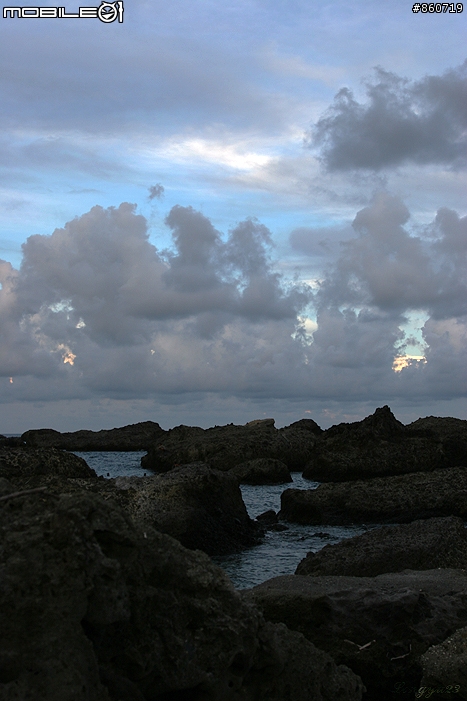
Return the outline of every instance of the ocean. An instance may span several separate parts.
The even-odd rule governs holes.
[[[273,577],[288,574],[293,574],[300,561],[310,552],[316,552],[328,544],[333,544],[376,527],[375,524],[354,526],[306,526],[287,522],[288,529],[284,531],[267,531],[263,543],[238,553],[225,556],[216,556],[212,558],[227,574],[237,589],[247,589]],[[291,487],[299,489],[315,489],[319,483],[304,479],[300,473],[292,473],[293,483],[278,485],[241,485],[242,496],[249,515],[253,518],[270,509],[277,512],[280,508],[280,496],[284,490]],[[121,476],[149,476],[153,474],[141,468],[140,461],[145,451],[137,452],[77,452],[97,474],[110,478]]]

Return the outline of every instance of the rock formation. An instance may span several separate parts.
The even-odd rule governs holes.
[[[286,489],[281,496],[280,518],[304,524],[317,524],[340,525],[358,523],[403,523],[426,518],[448,516],[458,516],[467,520],[467,467],[453,467],[433,471],[427,473],[423,472],[364,480],[321,484],[316,490]]]
[[[293,481],[287,465],[279,460],[271,458],[260,458],[238,464],[229,472],[242,484],[258,485],[273,484],[280,484],[289,483]]]
[[[462,628],[441,643],[431,647],[420,657],[423,670],[423,675],[420,685],[420,690],[424,689],[422,698],[453,698],[467,700],[467,628]]]
[[[52,429],[46,429],[30,430],[22,434],[21,439],[27,446],[48,448],[52,447],[76,452],[95,451],[137,451],[146,450],[165,433],[158,423],[148,421],[109,430],[94,431],[84,430],[67,433],[61,433]]]
[[[139,530],[127,514],[114,503],[87,492],[57,495],[45,491],[18,495],[13,485],[0,477],[1,584],[0,591],[0,699],[33,699],[37,701],[164,701],[179,699],[198,701],[284,701],[289,698],[298,701],[361,701],[363,687],[359,678],[347,668],[336,663],[297,632],[290,631],[282,624],[266,623],[257,607],[240,596],[220,569],[213,565],[205,554],[184,549],[177,541],[150,528]]]
[[[422,471],[430,471],[446,467],[467,464],[467,421],[429,417],[405,426],[395,418],[388,406],[377,409],[374,414],[358,422],[333,426],[323,433],[315,443],[311,459],[304,468],[303,475],[308,479],[323,482],[334,482],[394,475]]]
[[[99,478],[83,459],[71,453],[55,449],[21,447],[23,448],[0,448],[0,476],[11,481],[16,489],[47,487],[48,491],[55,494],[79,492],[84,489],[119,504],[141,527],[151,526],[178,539],[184,545],[192,549],[200,549],[212,556],[237,552],[258,543],[264,530],[248,516],[241,494],[237,479],[232,475],[212,469],[201,463],[183,466],[165,474],[148,477],[122,477],[114,479]]]
[[[248,599],[259,605],[267,620],[274,622],[284,622],[289,628],[303,633],[307,639],[332,656],[336,663],[346,665],[361,677],[367,689],[364,701],[376,701],[393,698],[397,684],[405,684],[407,688],[418,689],[422,675],[420,658],[432,646],[440,643],[465,625],[467,618],[467,570],[437,569],[424,571],[408,570],[371,577],[317,576],[308,577],[292,575],[274,578],[255,587],[243,595]]]
[[[88,466],[85,460],[73,454],[51,448],[1,447],[0,445],[0,476],[12,480],[16,486],[27,485],[29,481],[50,475],[73,478],[97,478],[95,471]]]
[[[196,463],[179,467],[168,473],[149,477],[122,477],[107,481],[103,487],[131,516],[136,524],[143,528],[151,526],[174,537],[187,548],[201,550],[210,555],[222,555],[239,551],[259,543],[263,530],[248,516],[237,481],[233,475],[214,470],[202,463]]]
[[[232,424],[225,426],[217,426],[204,430],[198,427],[176,427],[170,430],[154,444],[140,462],[145,469],[161,472],[169,471],[177,465],[200,461],[207,463],[211,467],[224,471],[251,460],[262,458],[276,459],[284,463],[290,471],[301,471],[311,456],[316,437],[321,433],[321,429],[311,420],[302,420],[279,430],[275,428],[273,419],[252,421],[244,426],[236,426]]]
[[[406,569],[425,570],[440,568],[467,568],[467,531],[461,518],[449,517],[415,521],[409,524],[389,526],[373,529],[361,535],[346,539],[338,543],[326,546],[317,552],[311,552],[299,563],[295,574],[313,576],[335,575],[372,577],[385,573],[402,571]]]

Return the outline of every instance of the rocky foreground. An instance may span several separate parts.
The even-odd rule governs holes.
[[[0,701],[27,700],[50,701],[254,701],[371,701],[402,698],[467,698],[467,420],[429,417],[404,427],[385,406],[359,423],[339,425],[325,431],[308,419],[277,430],[272,419],[208,429],[180,426],[165,432],[153,421],[107,432],[63,434],[49,430],[29,431],[19,439],[0,439]],[[237,592],[208,556],[236,552],[259,542],[268,528],[281,529],[287,520],[320,525],[357,523],[380,524],[363,534],[307,555],[294,574],[267,581],[247,592]],[[100,479],[82,459],[58,447],[72,450],[148,450],[143,463],[152,476]],[[241,497],[239,483],[284,484],[281,511],[250,520]],[[287,489],[291,472],[299,470],[322,485],[310,490]]]
[[[361,698],[362,682],[350,669],[335,664],[331,657],[285,625],[266,622],[259,609],[239,596],[223,573],[202,553],[184,549],[176,540],[149,527],[142,531],[116,504],[84,491],[57,496],[46,491],[20,495],[5,479],[0,480],[0,521],[2,548],[0,602],[0,698],[57,701],[87,701],[179,699],[252,700],[260,699],[310,701],[356,700]]]

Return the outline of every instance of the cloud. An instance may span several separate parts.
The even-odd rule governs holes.
[[[293,230],[289,236],[289,243],[293,249],[308,256],[327,257],[338,252],[338,246],[343,240],[347,239],[354,234],[350,226],[345,227],[341,226],[336,226],[332,227],[299,227]]]
[[[408,229],[409,211],[399,198],[381,192],[353,218],[353,238],[344,242],[334,260],[329,256],[318,287],[313,291],[303,283],[286,283],[275,270],[274,244],[270,230],[254,218],[241,221],[225,234],[216,229],[208,217],[191,207],[173,206],[165,220],[174,244],[168,250],[157,250],[148,239],[147,221],[129,202],[105,209],[98,205],[48,236],[33,235],[23,245],[23,261],[19,271],[3,260],[0,264],[0,372],[10,397],[17,401],[104,397],[112,399],[163,397],[176,402],[185,396],[232,396],[265,401],[276,398],[345,401],[388,401],[393,397],[457,397],[465,395],[467,292],[465,276],[465,219],[448,208],[440,209],[434,221],[415,237]],[[423,310],[426,363],[412,363],[394,373],[394,357],[403,355],[410,339],[402,329],[411,310]],[[310,320],[310,305],[314,305],[316,322]]]
[[[193,36],[192,32],[181,40],[159,31],[155,41],[148,41],[137,32],[114,33],[111,28],[87,25],[85,29],[66,27],[59,34],[52,29],[36,32],[23,26],[19,41],[17,26],[12,24],[13,32],[5,35],[0,48],[0,58],[3,68],[0,81],[3,97],[0,110],[4,125],[16,131],[19,105],[22,128],[64,133],[79,131],[89,135],[128,134],[129,127],[134,132],[154,132],[159,136],[190,128],[228,121],[241,128],[282,125],[286,117],[286,106],[279,97],[257,83],[258,60],[254,55],[240,53],[227,42],[211,42]],[[109,71],[95,69],[103,65],[112,67]],[[83,52],[83,41],[88,48]]]
[[[374,69],[374,78],[365,82],[368,101],[363,105],[357,101],[349,88],[342,88],[337,94],[332,105],[315,124],[308,136],[308,145],[320,149],[322,162],[329,171],[344,171],[366,169],[377,171],[409,163],[422,164],[442,164],[454,167],[466,166],[466,138],[467,116],[464,97],[467,89],[467,61],[459,67],[449,70],[441,76],[427,76],[418,81],[409,81],[379,67]]]
[[[162,199],[164,192],[164,187],[160,184],[159,183],[149,188],[149,199],[150,201],[154,199]]]
[[[374,198],[371,204],[358,212],[352,225],[358,237],[342,244],[343,251],[330,274],[324,282],[319,293],[320,305],[325,308],[345,304],[374,307],[388,314],[398,316],[410,309],[425,310],[436,319],[467,315],[466,249],[464,239],[467,223],[467,217],[459,218],[457,213],[446,208],[439,210],[435,220],[425,231],[431,238],[412,236],[405,227],[411,215],[400,198],[381,191]]]
[[[165,220],[173,236],[173,249],[160,252],[149,242],[146,219],[135,211],[135,205],[124,203],[117,208],[96,206],[49,236],[33,235],[23,245],[23,262],[18,272],[7,261],[0,265],[0,310],[2,318],[2,374],[8,376],[68,373],[69,383],[89,386],[100,391],[146,392],[178,385],[185,373],[179,363],[189,372],[189,384],[199,389],[205,374],[204,366],[224,354],[226,350],[238,344],[237,336],[248,336],[246,329],[262,324],[276,324],[289,347],[297,314],[310,298],[304,285],[284,287],[279,275],[273,272],[267,249],[272,239],[267,228],[252,219],[242,222],[233,228],[225,240],[206,217],[190,207],[174,206]],[[256,355],[260,332],[256,330],[243,353]],[[70,367],[78,372],[69,376]]]

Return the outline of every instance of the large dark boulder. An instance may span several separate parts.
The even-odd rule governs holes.
[[[165,433],[158,423],[147,421],[123,427],[98,431],[82,430],[74,432],[61,433],[52,429],[44,429],[30,430],[22,434],[21,439],[30,447],[52,447],[72,451],[136,451],[147,450],[153,443],[161,438]]]
[[[0,447],[0,476],[10,480],[17,486],[27,485],[33,482],[37,486],[41,478],[51,475],[71,478],[92,479],[98,479],[95,471],[87,465],[84,459],[70,453],[52,448],[30,448],[24,447]]]
[[[334,426],[324,432],[314,445],[312,457],[304,468],[303,475],[308,479],[322,482],[333,481],[343,481],[434,470],[467,463],[467,421],[456,419],[438,419],[430,417],[405,426],[396,419],[388,406],[376,409],[374,414],[361,421],[349,424],[345,423]]]
[[[110,501],[85,492],[58,496],[45,492],[15,496],[14,487],[0,480],[3,497],[0,501],[0,576],[0,699],[38,701],[273,701],[361,701],[362,683],[349,669],[335,664],[332,659],[298,633],[264,620],[256,606],[242,598],[221,570],[203,553],[188,551],[175,540],[148,527],[145,531],[139,530],[126,513]]]
[[[106,481],[99,491],[105,493],[118,502],[141,528],[151,526],[174,537],[187,548],[202,550],[210,555],[222,555],[240,551],[259,543],[263,530],[248,515],[237,480],[230,474],[211,469],[202,462],[178,467],[169,473],[148,477],[122,477]]]
[[[433,645],[438,644],[467,624],[467,570],[437,569],[383,574],[374,578],[362,577],[324,576],[320,577],[284,576],[271,579],[250,590],[245,596],[261,607],[266,619],[272,622],[283,622],[290,628],[300,632],[318,647],[329,653],[337,663],[346,665],[361,677],[367,689],[364,701],[379,701],[397,697],[394,693],[400,684],[405,684],[407,688],[419,689],[422,676],[420,657]]]
[[[304,524],[317,524],[340,525],[359,523],[406,523],[419,519],[448,516],[457,516],[467,520],[467,467],[453,467],[425,473],[421,472],[412,474],[353,481],[321,484],[314,490],[286,489],[281,496],[280,518]]]
[[[204,430],[198,427],[176,427],[170,430],[152,446],[147,455],[142,458],[141,463],[144,468],[158,472],[166,472],[178,465],[197,461],[201,461],[216,469],[226,471],[242,463],[259,458],[270,458],[279,460],[286,464],[290,471],[301,471],[312,453],[312,448],[321,429],[311,420],[303,420],[310,423],[299,422],[278,430],[274,425],[274,419],[265,419],[250,422],[243,426],[232,425],[218,426]]]
[[[423,675],[420,685],[420,691],[424,689],[418,698],[450,699],[454,698],[467,700],[467,627],[459,630],[440,644],[432,646],[422,655],[421,660]]]
[[[299,563],[295,575],[317,576],[335,575],[371,577],[388,572],[399,572],[406,569],[425,570],[440,568],[467,568],[467,531],[461,518],[448,517],[414,521],[409,524],[388,526],[374,529],[362,534],[325,547],[317,552],[311,552]]]

